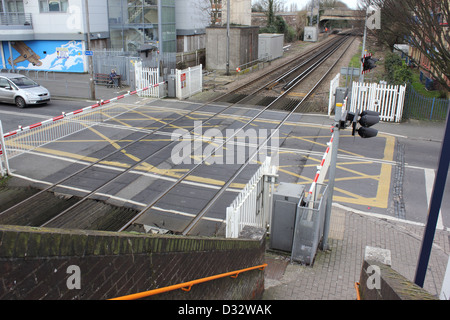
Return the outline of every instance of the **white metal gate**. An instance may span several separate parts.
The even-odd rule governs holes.
[[[250,226],[265,229],[269,224],[271,220],[272,202],[272,197],[275,181],[277,167],[271,165],[272,161],[271,157],[265,157],[267,158],[238,196],[227,209],[226,214],[226,238],[238,238],[239,234],[245,226]]]
[[[176,95],[178,99],[184,99],[189,97],[197,93],[202,92],[203,85],[202,80],[203,82],[202,75],[202,65],[182,70],[176,70]]]
[[[141,61],[137,61],[135,65],[135,82],[136,88],[140,92],[137,94],[141,97],[145,97],[162,98],[166,96],[166,91],[164,86],[155,86],[162,82],[160,76],[160,72],[159,68],[144,68]],[[149,88],[148,90],[140,91],[145,88]]]
[[[330,93],[329,97],[328,116],[332,115],[331,114],[331,110],[332,111],[335,105],[336,99],[336,89],[338,88],[340,80],[340,74],[337,74],[330,82]]]
[[[383,121],[387,121],[400,122],[402,118],[405,95],[406,90],[406,86],[377,84],[378,83],[361,83],[353,82],[350,111],[354,113],[357,109],[360,112],[366,110],[376,111],[380,113],[380,119]]]

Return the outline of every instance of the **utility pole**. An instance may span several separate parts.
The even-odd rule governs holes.
[[[230,74],[230,4],[231,0],[227,0],[227,52],[226,71],[226,75],[229,76]]]
[[[96,100],[95,83],[94,85],[93,74],[93,57],[94,56],[90,55],[88,57],[89,67],[90,81],[89,79],[90,85],[90,96],[91,100]],[[88,0],[85,0],[86,24],[87,42],[88,46],[87,50],[91,50],[90,26],[90,20],[89,13]]]
[[[310,17],[309,26],[313,26],[313,11],[315,4],[314,0],[311,0],[311,6]]]
[[[367,25],[368,13],[369,7],[367,7],[366,10],[365,18],[364,23],[364,32],[362,48],[361,59],[363,59],[366,54],[365,50],[367,33]],[[360,70],[359,83],[364,83],[364,78],[363,67],[362,64]],[[370,3],[369,4],[370,6]]]

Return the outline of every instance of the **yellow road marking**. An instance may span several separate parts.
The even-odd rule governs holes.
[[[357,204],[366,205],[383,208],[387,209],[392,168],[391,164],[381,164],[380,175],[368,175],[345,167],[346,165],[355,164],[366,164],[367,162],[343,162],[338,164],[338,169],[347,171],[357,176],[336,179],[336,181],[340,181],[356,179],[371,179],[377,181],[378,184],[376,196],[372,198],[366,198],[350,192],[335,187],[336,191],[349,197],[334,195],[334,201],[338,201]],[[180,172],[184,172],[188,169],[177,169],[161,170],[147,163],[143,163],[138,169],[157,174],[169,176],[174,178],[181,177]],[[37,148],[36,150],[42,152],[85,161],[96,162],[95,158],[82,156],[68,152],[52,150],[47,148]],[[140,107],[140,111],[134,110],[128,112],[135,113],[147,119],[164,124],[168,124],[167,120],[169,119],[154,117],[144,113],[144,108],[148,110],[147,112],[157,113],[160,115],[165,112],[161,110],[155,110],[150,106]],[[105,140],[65,140],[60,142],[94,142],[105,141],[109,143],[117,149],[120,149],[119,142],[125,142],[130,140],[116,140],[110,139],[96,130],[89,128],[95,133]],[[393,161],[395,138],[386,135],[386,143],[383,160]],[[311,140],[319,138],[329,139],[329,136],[289,136],[288,138],[297,139],[325,147],[326,144]],[[187,180],[216,185],[220,186],[225,182],[214,179],[192,176],[188,176]],[[312,179],[290,172],[286,169],[293,166],[282,166],[279,171],[294,176],[308,183],[312,182]],[[301,127],[324,128],[327,126],[292,122],[286,122],[285,125],[291,125]],[[231,118],[243,122],[247,122],[249,117],[234,115],[227,115],[223,114],[218,116],[218,118]],[[129,119],[120,119],[112,118],[111,120],[115,121],[126,127],[133,127],[125,121],[137,121],[143,119],[135,119],[129,116]],[[125,168],[130,167],[127,164],[113,161],[104,161],[102,164]],[[280,121],[265,119],[256,119],[255,123],[278,124]],[[201,120],[200,117],[210,117],[209,113],[195,112],[198,118],[190,117],[193,120]],[[121,151],[128,157],[134,161],[139,161],[139,157]],[[168,112],[179,114],[187,113],[190,111],[168,110]],[[45,131],[52,127],[60,126],[62,121],[51,126],[40,129],[39,130]],[[363,156],[344,150],[339,150],[342,152],[364,158]],[[180,127],[173,125],[169,126],[181,129],[191,129],[193,126]],[[168,139],[149,139],[145,141],[171,141]],[[131,109],[131,107],[123,107],[123,110],[115,112],[118,114]],[[288,151],[279,151],[280,154],[293,153]],[[320,159],[314,159],[312,156],[309,158],[320,163]],[[234,186],[241,189],[244,186],[239,184]],[[21,136],[32,136],[31,132]],[[313,167],[316,165],[307,165],[307,167]],[[203,126],[204,128],[217,126]],[[341,135],[341,137],[347,137],[347,135]],[[28,149],[34,149],[30,145]],[[14,137],[11,141],[15,141]]]

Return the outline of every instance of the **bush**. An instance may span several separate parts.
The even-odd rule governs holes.
[[[390,84],[403,84],[407,82],[411,82],[413,77],[411,70],[403,62],[400,56],[394,53],[388,53],[385,58],[385,68],[387,75],[386,81]]]
[[[260,28],[259,33],[273,33],[284,34],[285,38],[284,36],[286,42],[292,42],[298,39],[295,30],[286,23],[284,19],[280,16],[276,16],[275,19],[274,23],[266,26],[267,27]]]
[[[409,82],[411,82],[412,78],[412,73],[410,69],[405,65],[401,65],[403,66],[397,67],[394,69],[393,78],[392,80],[393,84],[403,84]]]

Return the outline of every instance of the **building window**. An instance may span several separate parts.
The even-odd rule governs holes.
[[[5,3],[7,3],[6,10],[10,13],[23,13],[24,11],[24,7],[23,0],[9,0]]]
[[[67,12],[68,6],[68,0],[41,0],[39,1],[40,7],[40,11],[41,13],[52,12]]]

